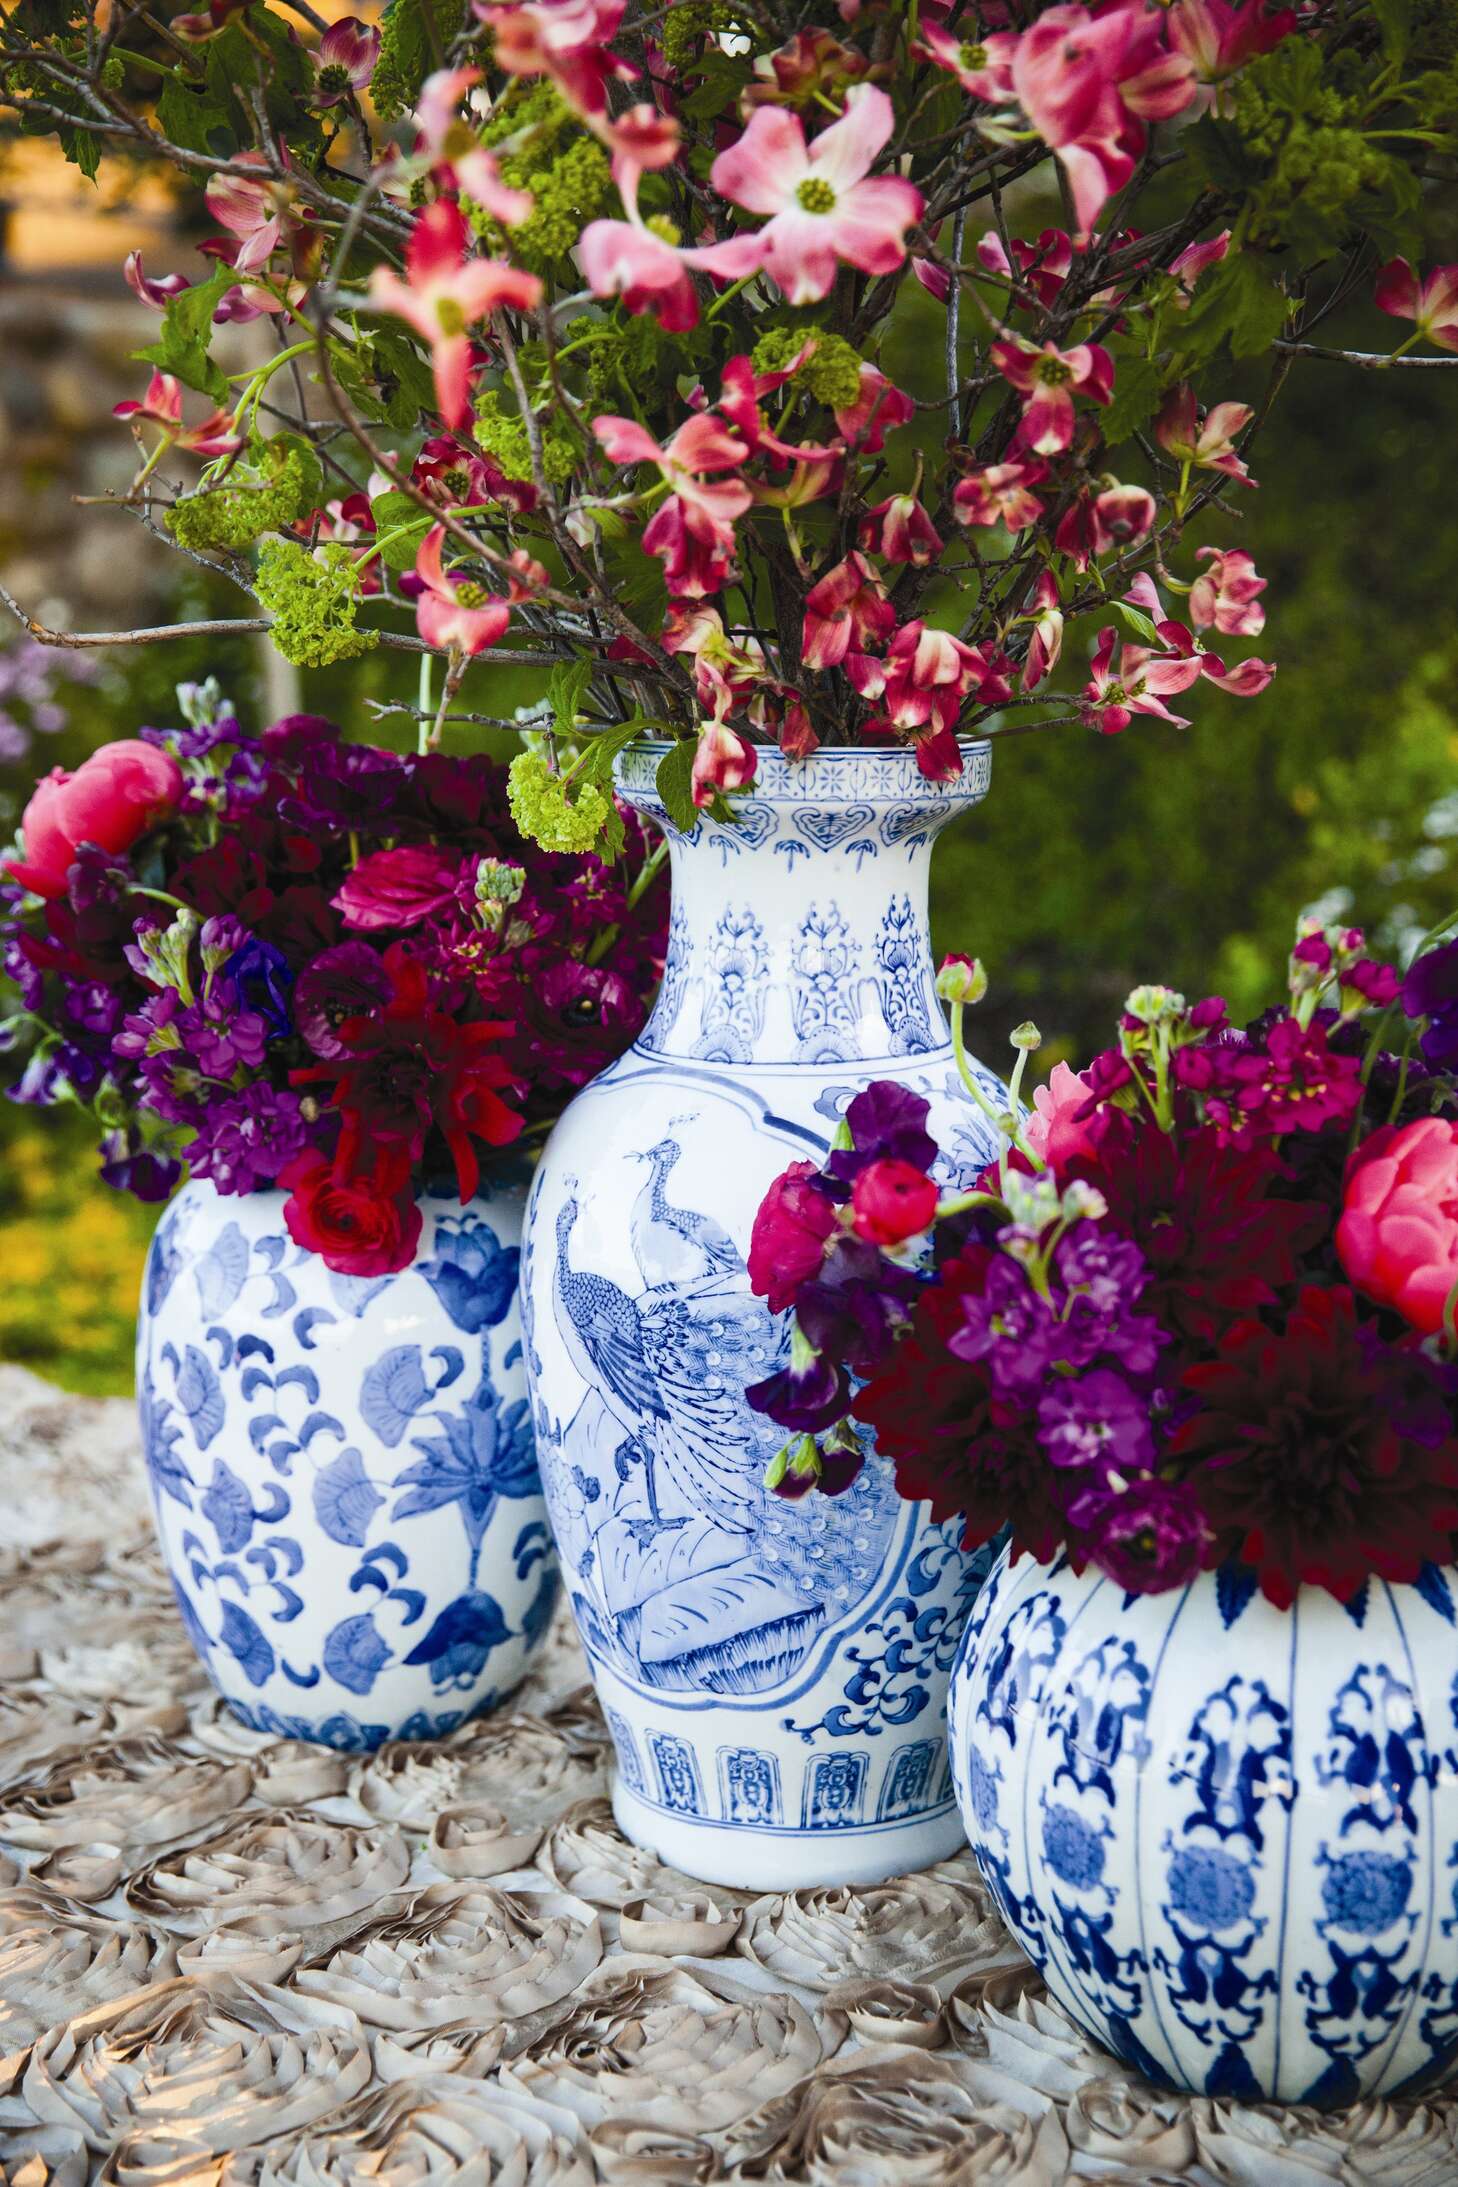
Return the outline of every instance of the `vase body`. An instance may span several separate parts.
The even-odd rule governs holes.
[[[1001,1558],[975,1606],[953,1676],[950,1751],[972,1849],[1005,1917],[1061,2005],[1095,2038],[1153,2080],[1211,2096],[1335,2106],[1442,2078],[1458,2043],[1458,1574],[1430,1567],[1420,1587],[1371,1581],[1350,1609],[1311,1587],[1284,1613],[1227,1573],[1204,1575],[1186,1590],[1132,1598],[1099,1573]]]
[[[945,1692],[952,1656],[984,1565],[962,1555],[956,1533],[896,1497],[889,1466],[873,1459],[845,1495],[786,1502],[765,1491],[762,1476],[784,1433],[748,1407],[742,1391],[781,1363],[786,1333],[749,1289],[745,1261],[754,1217],[768,1184],[794,1160],[821,1161],[848,1101],[875,1078],[895,1078],[932,1097],[932,1124],[956,1177],[984,1166],[996,1137],[961,1088],[935,992],[926,921],[927,868],[934,834],[986,791],[989,753],[979,747],[960,782],[941,790],[920,779],[911,753],[830,749],[796,765],[768,753],[738,826],[702,819],[688,838],[669,828],[653,787],[656,754],[635,749],[620,764],[621,794],[669,834],[675,888],[666,974],[656,1010],[635,1047],[576,1099],[557,1126],[534,1183],[523,1256],[523,1312],[542,1477],[572,1604],[616,1746],[615,1812],[627,1835],[690,1874],[756,1889],[873,1880],[941,1859],[963,1842],[944,1755]]]
[[[518,1279],[524,1182],[461,1205],[427,1197],[417,1258],[406,1271],[375,1278],[339,1276],[288,1238],[281,1191],[226,1198],[199,1181],[188,1184],[162,1217],[145,1267],[136,1382],[158,1534],[181,1613],[213,1682],[238,1715],[256,1728],[352,1749],[443,1735],[518,1685],[549,1621],[557,1584],[533,1447],[521,1354]]]

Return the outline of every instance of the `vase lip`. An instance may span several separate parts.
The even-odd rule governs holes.
[[[915,746],[896,744],[823,745],[805,759],[791,758],[772,745],[755,747],[757,767],[753,788],[746,793],[747,806],[758,800],[780,804],[883,800],[959,809],[978,802],[988,793],[991,771],[991,739],[966,737],[957,739],[963,763],[963,773],[949,782],[930,781],[919,769]],[[663,812],[655,781],[659,761],[672,747],[672,739],[641,739],[618,754],[613,765],[618,789],[631,804],[659,816]]]

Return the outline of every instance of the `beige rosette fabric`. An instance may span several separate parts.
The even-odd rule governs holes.
[[[622,1839],[605,1798],[607,1737],[568,1621],[560,1619],[513,1713],[465,1726],[446,1741],[352,1757],[249,1730],[213,1697],[183,1639],[152,1541],[129,1408],[62,1399],[17,1371],[0,1372],[0,2187],[746,2187],[1174,2187],[1458,2187],[1458,2104],[1440,2097],[1337,2114],[1186,2099],[1151,2088],[1094,2047],[1051,2002],[994,1915],[970,1858],[876,1888],[755,1896],[690,1881]]]

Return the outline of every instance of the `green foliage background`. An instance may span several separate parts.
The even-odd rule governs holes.
[[[1008,1029],[1030,1015],[1046,1034],[1039,1062],[1083,1058],[1104,1040],[1122,994],[1146,977],[1226,995],[1236,1016],[1253,1014],[1278,992],[1294,915],[1328,898],[1395,952],[1458,903],[1458,621],[1453,612],[1458,522],[1443,455],[1453,444],[1458,378],[1443,371],[1354,372],[1314,361],[1292,377],[1252,464],[1261,488],[1243,498],[1239,538],[1268,578],[1269,627],[1258,648],[1281,663],[1275,683],[1256,701],[1232,701],[1205,684],[1189,695],[1187,733],[1145,722],[1107,741],[1069,729],[1011,741],[998,753],[990,799],[942,845],[933,895],[937,946],[969,949],[988,961],[993,988],[980,1013],[981,1052],[1000,1063]],[[132,1303],[150,1218],[93,1181],[86,1131],[66,1119],[0,1105],[0,1353],[80,1389],[129,1388]],[[172,717],[175,680],[215,672],[254,719],[259,705],[257,652],[192,644],[141,651],[115,667],[105,690],[79,693],[72,730],[43,744],[38,764],[73,763],[93,744]],[[364,699],[413,696],[413,664],[379,653],[305,675],[305,703],[382,742],[410,732],[403,720],[376,724]],[[473,670],[461,703],[500,714],[536,695],[525,673],[485,662]],[[1391,346],[1391,322],[1361,316],[1331,338],[1371,348]],[[14,767],[0,772],[7,833],[29,784]],[[206,600],[186,581],[176,613],[235,612],[232,600]]]

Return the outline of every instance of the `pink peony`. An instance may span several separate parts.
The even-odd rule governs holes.
[[[461,860],[433,845],[403,845],[370,853],[357,864],[333,900],[349,929],[363,931],[409,928],[447,908],[455,898],[461,871]]]
[[[1442,1330],[1449,1297],[1458,1281],[1458,1123],[1428,1116],[1400,1128],[1383,1127],[1371,1134],[1357,1151],[1347,1177],[1342,1215],[1336,1229],[1337,1252],[1348,1277],[1365,1296],[1398,1313],[1425,1336]]]
[[[120,740],[91,755],[74,774],[55,769],[36,786],[21,821],[23,858],[6,863],[5,871],[37,895],[52,901],[65,895],[69,870],[82,843],[119,855],[176,812],[185,787],[182,772],[173,756],[141,740]]]

